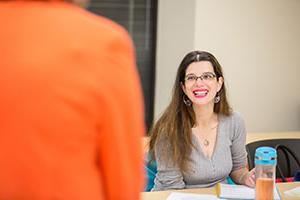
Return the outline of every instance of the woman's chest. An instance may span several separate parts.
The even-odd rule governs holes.
[[[205,154],[198,144],[195,149],[193,149],[189,158],[189,168],[188,173],[184,173],[184,178],[186,183],[197,184],[212,182],[223,179],[228,176],[232,169],[232,163],[231,144],[231,140],[227,137],[218,136],[217,141],[215,148],[211,158],[207,158]]]

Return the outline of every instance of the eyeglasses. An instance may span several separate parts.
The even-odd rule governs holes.
[[[201,81],[207,82],[212,80],[217,76],[213,73],[211,72],[207,72],[199,76],[193,75],[188,75],[185,77],[185,81],[188,83],[192,83],[194,84],[198,79],[199,77]]]

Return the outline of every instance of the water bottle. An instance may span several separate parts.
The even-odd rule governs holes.
[[[260,147],[256,149],[255,156],[255,179],[256,183],[255,190],[255,199],[258,200],[273,200],[274,191],[276,174],[277,154],[276,150],[274,148],[268,147]]]

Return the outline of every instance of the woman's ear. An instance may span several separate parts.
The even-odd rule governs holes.
[[[222,76],[218,78],[218,87],[217,91],[219,92],[222,87],[222,86],[224,82],[224,80]]]
[[[186,94],[186,90],[185,86],[183,82],[180,82],[181,87],[184,93]]]

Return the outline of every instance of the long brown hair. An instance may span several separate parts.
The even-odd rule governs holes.
[[[209,61],[212,65],[218,81],[221,76],[224,79],[221,66],[215,57],[208,52],[202,51],[192,51],[184,57],[178,68],[176,78],[172,93],[172,98],[170,103],[162,115],[154,125],[150,131],[150,136],[149,153],[151,153],[153,159],[155,159],[155,146],[158,140],[169,143],[165,145],[170,147],[171,156],[166,154],[170,152],[168,151],[161,152],[163,158],[172,160],[172,163],[176,164],[182,171],[186,171],[188,167],[187,161],[193,147],[194,147],[191,139],[192,129],[196,122],[195,119],[195,115],[192,106],[184,105],[183,98],[187,98],[184,93],[180,85],[184,83],[184,79],[187,67],[194,62]],[[225,115],[227,116],[231,114],[231,109],[227,100],[226,93],[226,88],[224,82],[219,92],[220,97],[220,101],[214,105],[214,113]]]

